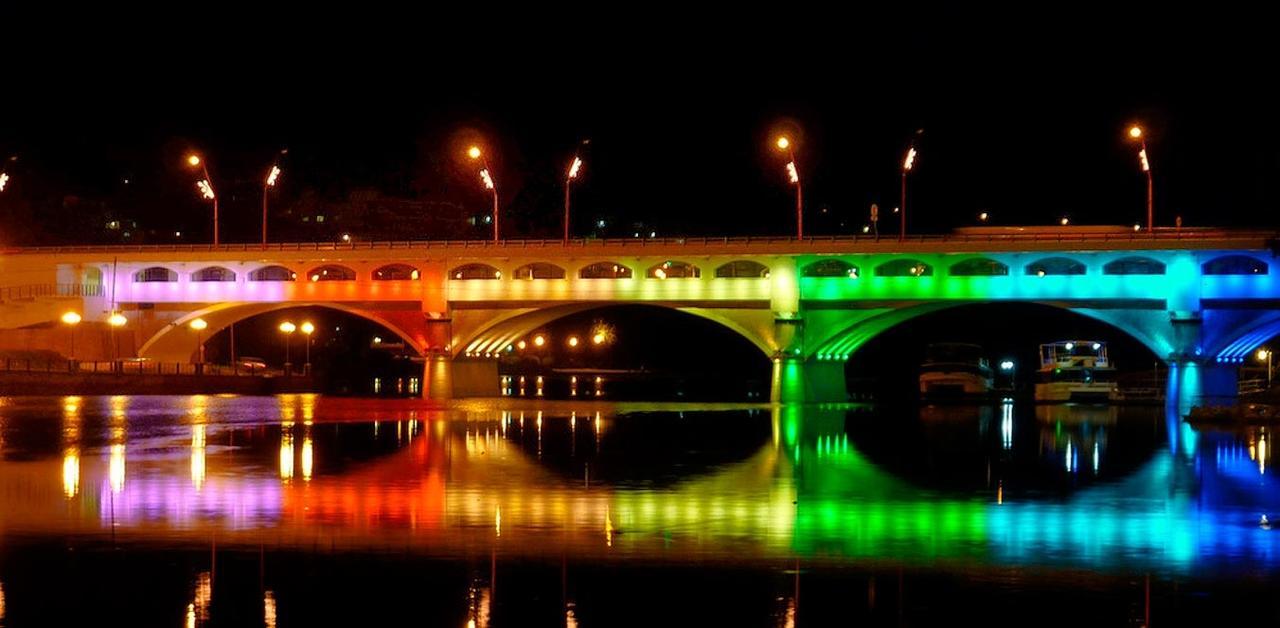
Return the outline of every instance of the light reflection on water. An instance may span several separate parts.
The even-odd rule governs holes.
[[[729,564],[798,559],[834,564],[895,564],[968,569],[1027,565],[1163,573],[1271,571],[1280,563],[1280,537],[1259,525],[1260,516],[1280,512],[1268,428],[1202,433],[1169,422],[1161,409],[1076,406],[928,406],[912,416],[855,406],[743,407],[482,402],[442,407],[407,401],[327,399],[306,394],[274,398],[182,397],[11,399],[0,405],[0,535],[15,539],[56,535],[144,544],[200,546],[214,536],[223,547],[328,548],[338,551],[413,551],[436,556],[573,557],[578,560],[712,561]],[[189,624],[206,620],[211,587],[202,573],[196,577],[186,615]],[[471,588],[469,620],[486,626],[489,589]],[[275,625],[276,601],[269,589],[261,598],[268,625]],[[580,621],[570,606],[564,621]],[[778,612],[794,621],[795,608]]]

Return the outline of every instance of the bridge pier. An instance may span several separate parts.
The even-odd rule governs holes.
[[[774,358],[773,363],[773,371],[771,383],[771,401],[778,403],[796,403],[817,402],[821,403],[844,402],[848,400],[847,386],[845,376],[845,363],[841,361],[828,361],[806,360],[791,358]]]
[[[424,367],[422,390],[424,398],[439,400],[466,397],[500,397],[499,377],[497,361],[490,359],[453,359],[446,355],[435,354],[428,357]]]

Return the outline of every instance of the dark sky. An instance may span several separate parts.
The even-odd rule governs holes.
[[[811,233],[853,233],[865,222],[869,204],[897,205],[899,164],[911,133],[924,128],[910,194],[912,227],[934,232],[969,223],[983,210],[1002,224],[1047,224],[1066,214],[1076,223],[1133,224],[1144,215],[1143,178],[1123,131],[1131,120],[1148,127],[1156,180],[1157,222],[1276,227],[1280,140],[1274,51],[1259,15],[1196,15],[1177,22],[1114,9],[1094,14],[976,14],[966,9],[891,15],[805,14],[739,7],[699,13],[656,6],[598,7],[564,22],[547,15],[519,14],[494,25],[497,6],[478,15],[354,14],[269,16],[224,15],[199,28],[195,16],[175,15],[68,27],[46,21],[29,33],[11,21],[3,54],[6,78],[0,89],[0,157],[15,174],[7,197],[0,192],[0,214],[19,215],[14,205],[21,198],[39,227],[22,238],[54,239],[70,216],[45,207],[71,194],[126,207],[153,228],[201,228],[209,208],[197,199],[180,157],[191,147],[206,153],[222,192],[225,241],[256,238],[257,182],[279,148],[289,148],[278,203],[287,207],[307,195],[334,202],[363,187],[391,196],[457,203],[484,212],[488,202],[470,166],[459,159],[468,137],[478,134],[490,143],[511,237],[558,234],[563,171],[580,140],[590,139],[584,177],[573,198],[580,232],[596,216],[649,223],[664,234],[784,234],[793,232],[792,191],[768,139],[778,127],[797,133]]]

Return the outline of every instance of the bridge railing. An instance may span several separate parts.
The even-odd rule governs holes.
[[[277,377],[286,375],[281,369],[237,365],[233,366],[176,362],[160,362],[147,360],[129,359],[110,361],[84,361],[69,359],[6,359],[0,360],[0,372],[91,374],[224,376],[257,377]],[[303,375],[295,370],[294,375]]]
[[[0,301],[25,300],[44,297],[72,297],[103,296],[105,287],[101,284],[29,284],[9,287],[0,287]]]
[[[418,240],[275,243],[264,245],[260,243],[201,244],[113,245],[78,246],[39,246],[14,248],[7,251],[16,253],[181,252],[286,252],[396,250],[452,250],[521,249],[591,247],[641,248],[678,246],[705,247],[744,245],[869,244],[898,242],[897,236],[847,235],[817,235],[801,239],[785,236],[674,237],[654,238],[577,238],[566,241],[558,239],[456,240]],[[1158,229],[1154,231],[1100,231],[1042,230],[910,235],[902,242],[943,244],[948,243],[1111,243],[1188,242],[1212,240],[1269,240],[1277,237],[1277,232],[1216,229]]]

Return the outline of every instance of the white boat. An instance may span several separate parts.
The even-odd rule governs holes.
[[[919,387],[922,396],[935,398],[942,397],[978,397],[988,395],[993,387],[993,373],[987,360],[982,354],[983,350],[982,346],[960,343],[937,343],[928,345],[925,359],[920,368]]]
[[[1035,388],[1035,400],[1047,402],[1104,402],[1117,401],[1121,398],[1116,381],[1116,370],[1108,358],[1106,343],[1092,340],[1066,340],[1040,345],[1041,363]]]

